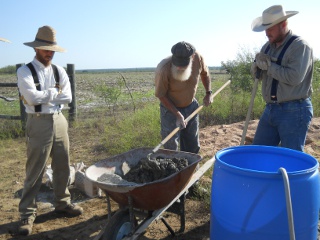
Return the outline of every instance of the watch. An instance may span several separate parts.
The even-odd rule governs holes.
[[[211,89],[210,91],[208,91],[205,93],[211,95],[212,93]]]

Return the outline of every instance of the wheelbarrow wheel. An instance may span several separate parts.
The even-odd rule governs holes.
[[[102,240],[120,240],[127,236],[131,233],[131,229],[130,214],[128,209],[124,210],[122,210],[118,211],[114,214],[106,225]]]

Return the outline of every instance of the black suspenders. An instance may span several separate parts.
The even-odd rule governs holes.
[[[298,36],[292,36],[285,45],[279,55],[276,62],[277,65],[281,65],[282,60],[284,55],[286,51],[290,45]],[[272,83],[271,92],[271,100],[276,101],[277,101],[277,92],[278,80],[274,79],[273,79]],[[265,50],[264,53],[267,54],[270,48],[270,43]]]
[[[31,62],[27,64],[27,66],[30,70],[32,74],[36,88],[39,92],[41,89],[38,76],[34,67],[32,63]],[[56,87],[59,87],[59,83],[60,79],[59,73],[56,65],[52,64],[51,64],[53,71],[56,83]],[[35,112],[41,112],[41,105],[36,105],[35,108]]]

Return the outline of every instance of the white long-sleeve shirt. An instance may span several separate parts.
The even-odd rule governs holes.
[[[60,78],[59,83],[62,92],[58,94],[58,90],[55,86],[56,82],[54,76],[53,70],[51,65],[46,67],[34,57],[32,63],[37,73],[41,89],[40,91],[37,90],[30,69],[25,65],[21,67],[17,70],[18,82],[18,86],[21,96],[23,96],[25,109],[27,113],[35,113],[35,105],[42,104],[41,111],[42,114],[48,114],[58,112],[63,108],[63,104],[69,104],[72,100],[71,86],[70,85],[69,78],[63,67],[57,66]]]

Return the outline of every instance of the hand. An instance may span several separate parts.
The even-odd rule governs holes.
[[[56,83],[55,88],[57,88],[58,92],[58,94],[61,94],[62,92],[62,90],[59,84],[60,83]]]
[[[204,106],[206,106],[206,107],[210,105],[213,101],[213,97],[212,94],[206,94],[204,98],[203,99]]]
[[[183,115],[179,112],[178,111],[178,115],[176,119],[176,126],[180,128],[181,129],[187,128],[186,127],[187,123],[186,122]]]
[[[26,100],[22,94],[20,98],[26,106],[27,105],[28,105],[27,101]]]
[[[271,60],[269,55],[265,54],[260,52],[261,53],[256,54],[256,59],[255,57],[256,61],[257,67],[261,69],[262,70],[268,70],[268,67],[272,66],[271,65]]]

